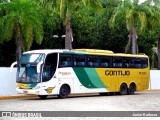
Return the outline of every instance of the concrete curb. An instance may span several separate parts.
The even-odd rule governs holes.
[[[19,95],[19,96],[0,96],[0,100],[7,100],[7,99],[18,99],[18,98],[34,98],[34,97],[39,97],[37,95]],[[144,91],[138,91],[138,92],[155,92],[155,91],[159,91],[160,92],[160,89],[153,89],[153,90],[144,90]],[[69,96],[76,96],[76,95],[80,95],[80,94],[74,94]],[[89,95],[89,94],[93,94],[93,93],[87,93]],[[86,94],[84,93],[83,95]],[[81,94],[82,95],[82,94]]]
[[[15,99],[22,98],[28,98],[37,97],[37,95],[20,95],[18,96],[0,96],[0,100]]]

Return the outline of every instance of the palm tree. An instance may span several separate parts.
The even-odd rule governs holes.
[[[159,30],[158,37],[158,70],[160,70],[160,32]]]
[[[91,8],[94,8],[96,10],[101,8],[102,6],[101,7],[101,3],[100,1],[102,0],[56,0],[56,4],[55,4],[57,9],[54,9],[59,12],[60,18],[65,21],[66,30],[65,45],[65,49],[69,49],[70,50],[72,49],[72,45],[71,43],[73,39],[73,32],[71,26],[71,18],[73,14],[74,13],[75,13],[80,6]]]
[[[9,2],[11,1],[9,0],[0,0],[0,3]]]
[[[158,53],[157,51],[158,59],[158,70],[160,70],[160,30],[158,30],[160,27],[160,18],[159,20],[160,16],[160,0],[146,0],[146,4],[148,4],[155,7],[153,9],[154,11],[158,17],[158,19],[152,22],[154,23],[151,25],[157,25],[153,27],[154,29],[159,28],[157,29],[158,37]],[[155,54],[151,55],[154,56],[154,55]]]
[[[31,49],[30,48],[34,39],[38,44],[41,44],[43,38],[43,34],[42,17],[39,11],[39,7],[36,2],[35,2],[31,0],[12,0],[14,1],[3,4],[0,5],[2,11],[3,9],[4,13],[2,17],[0,17],[0,33],[1,31],[0,38],[1,38],[0,40],[1,42],[10,40],[15,38],[17,48],[16,51],[16,59],[19,66],[20,60],[20,59],[22,51],[22,49],[25,50]]]
[[[124,0],[126,1],[121,0],[119,4],[116,8],[112,17],[110,20],[111,25],[114,25],[116,21],[116,18],[122,16],[124,17],[126,22],[126,26],[129,32],[129,42],[133,41],[132,42],[132,54],[136,54],[138,53],[137,46],[137,40],[138,36],[137,35],[137,31],[139,30],[143,31],[141,30],[146,27],[150,28],[157,25],[154,23],[158,23],[159,19],[159,12],[157,16],[157,12],[154,10],[154,6],[151,5],[146,3],[139,4],[139,0],[134,0],[133,2],[130,0]],[[126,53],[128,49],[128,47],[130,43],[128,43],[126,47]],[[155,22],[156,21],[158,22]]]

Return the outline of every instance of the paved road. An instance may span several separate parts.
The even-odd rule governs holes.
[[[57,97],[53,96],[46,98],[48,99],[42,100],[38,97],[34,98],[12,99],[8,100],[0,100],[0,111],[160,111],[160,91],[146,91],[144,92],[138,92],[133,95],[127,95],[123,96],[119,95],[101,96],[94,94],[96,95],[87,95],[89,96],[84,95],[74,96],[76,97],[70,96],[69,98],[65,99],[58,99]]]
[[[85,96],[87,95],[72,96],[66,99],[59,99],[55,96],[48,97],[47,99],[43,100],[37,97],[38,98],[30,98],[16,99],[4,100],[0,100],[0,111],[4,110],[9,111],[9,110],[18,111],[28,110],[28,111],[32,110],[33,111],[96,111],[94,110],[101,111],[127,111],[160,111],[160,91],[148,91],[144,92],[138,92],[133,95],[123,95],[125,96],[117,95],[107,96],[91,95]]]

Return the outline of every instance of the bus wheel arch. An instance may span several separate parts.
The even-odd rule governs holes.
[[[126,83],[122,83],[120,86],[120,95],[126,95],[128,91],[128,88]]]
[[[130,95],[134,94],[134,93],[136,90],[136,85],[133,81],[129,86],[128,91],[129,96]]]
[[[69,85],[68,84],[64,84],[60,87],[59,91],[58,98],[63,99],[63,98],[67,98],[71,91],[71,89]]]

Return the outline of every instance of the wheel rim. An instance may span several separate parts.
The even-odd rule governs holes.
[[[68,95],[68,91],[67,87],[62,87],[61,91],[61,95],[64,96]]]
[[[130,92],[134,92],[135,91],[135,87],[136,86],[132,85],[130,87]]]
[[[127,86],[124,84],[122,84],[120,91],[121,94],[123,95],[127,94]]]
[[[61,92],[63,94],[61,95],[66,95],[67,93],[67,89],[65,88],[63,88]]]
[[[126,91],[126,86],[124,84],[121,89],[122,91]]]

